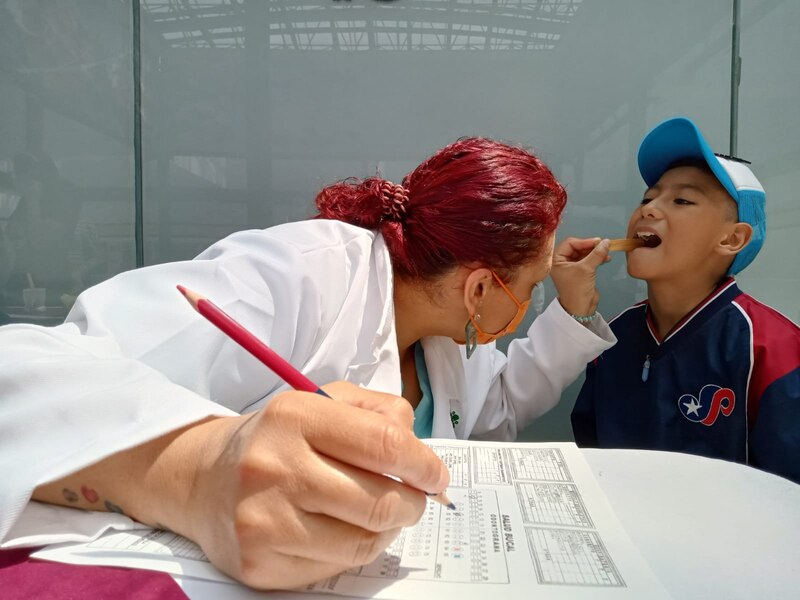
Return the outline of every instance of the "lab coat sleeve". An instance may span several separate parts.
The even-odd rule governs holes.
[[[348,288],[348,246],[332,235],[328,247],[303,247],[302,230],[289,230],[283,237],[265,231],[242,232],[226,238],[192,261],[161,265],[124,273],[82,293],[64,325],[48,329],[31,325],[12,325],[0,328],[0,493],[0,542],[4,538],[27,504],[36,486],[70,474],[114,453],[132,447],[210,415],[234,415],[286,386],[283,382],[194,311],[174,287],[179,283],[208,296],[302,370],[330,322],[335,321]],[[323,286],[327,305],[319,304]]]
[[[4,541],[11,527],[21,515],[37,485],[60,478],[108,456],[210,415],[234,414],[223,407],[171,382],[161,374],[138,361],[123,357],[113,339],[82,336],[73,325],[51,329],[19,324],[0,329],[0,426],[0,472],[4,473],[0,486],[0,541]]]
[[[525,337],[513,340],[506,355],[494,348],[492,383],[483,408],[470,437],[478,439],[515,440],[518,432],[557,404],[564,389],[578,377],[588,363],[616,342],[616,338],[601,316],[586,327],[569,316],[556,298],[541,315],[534,320]]]

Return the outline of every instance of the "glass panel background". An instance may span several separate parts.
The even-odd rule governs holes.
[[[767,240],[755,263],[738,278],[742,286],[760,300],[776,308],[796,323],[800,323],[800,264],[797,240],[800,233],[800,206],[796,197],[800,179],[800,78],[790,72],[800,57],[800,40],[796,34],[800,19],[800,2],[763,0],[744,3],[741,39],[742,71],[739,106],[738,153],[753,162],[767,192],[768,220]]]
[[[125,3],[51,2],[6,2],[0,3],[0,321],[21,320],[51,325],[62,321],[76,294],[86,287],[134,266],[132,183],[132,132],[133,100],[131,7]],[[23,288],[45,288],[45,303],[41,310],[24,311]]]
[[[98,3],[79,0],[22,3],[0,2],[0,263],[0,309],[20,319],[59,322],[71,295],[94,282],[135,265],[133,169],[142,174],[144,264],[187,259],[229,232],[304,218],[311,214],[314,195],[322,186],[345,177],[381,174],[395,181],[438,148],[464,135],[483,135],[520,143],[537,150],[567,186],[570,198],[560,235],[619,237],[643,190],[634,159],[639,142],[648,129],[666,117],[683,114],[696,119],[717,151],[730,151],[732,0],[638,2],[634,0],[382,1],[145,0]],[[800,178],[797,140],[799,83],[791,67],[800,57],[796,35],[800,6],[788,0],[742,0],[740,9],[742,70],[737,128],[738,154],[750,160],[768,191],[769,236],[761,257],[738,278],[743,288],[798,321],[800,270],[792,240],[800,231],[800,211],[791,200]],[[24,173],[25,154],[51,158],[45,217],[57,231],[34,238],[19,235],[26,181],[15,173],[17,161]],[[608,317],[645,296],[643,284],[627,278],[623,257],[617,257],[600,272],[601,308]],[[574,384],[557,408],[524,432],[523,439],[571,439],[568,417],[579,383]],[[20,308],[28,271],[48,292],[46,314],[27,314]],[[140,53],[142,163],[134,164],[134,53]],[[139,7],[140,36],[132,35],[132,14]],[[29,245],[12,256],[12,237]],[[547,302],[554,296],[550,283],[544,286]]]

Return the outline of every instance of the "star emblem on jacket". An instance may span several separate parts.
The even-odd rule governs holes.
[[[732,413],[735,407],[735,393],[729,388],[724,388],[714,384],[707,384],[700,391],[697,397],[691,394],[683,394],[678,401],[678,406],[681,413],[688,420],[710,426],[715,423],[720,414],[726,417]]]
[[[685,411],[686,416],[694,415],[698,415],[698,411],[701,407],[701,405],[695,397],[690,396],[691,400],[684,403]]]

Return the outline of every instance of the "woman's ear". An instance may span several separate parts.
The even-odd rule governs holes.
[[[719,251],[725,255],[734,255],[741,251],[750,241],[753,234],[753,230],[750,224],[742,222],[738,222],[733,224],[727,235],[720,243],[718,247]]]
[[[478,269],[467,270],[467,274],[464,283],[464,303],[470,316],[474,315],[483,301],[490,288],[492,280],[491,270],[487,268],[476,268]]]

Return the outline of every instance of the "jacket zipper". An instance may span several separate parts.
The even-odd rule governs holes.
[[[650,358],[649,353],[645,359],[644,364],[643,362],[642,372],[641,376],[642,382],[647,382],[649,377],[650,365]]]

